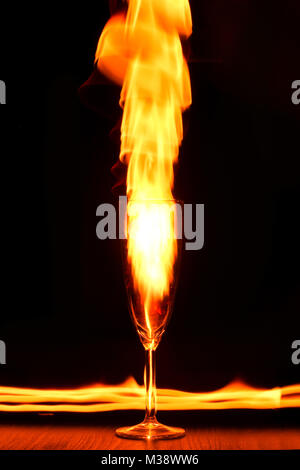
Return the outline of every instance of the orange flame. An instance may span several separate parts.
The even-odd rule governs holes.
[[[101,34],[96,53],[96,58],[99,70],[122,87],[120,102],[123,112],[121,131],[121,142],[120,159],[128,165],[127,180],[127,194],[130,201],[138,201],[134,208],[129,203],[128,220],[128,255],[136,289],[139,293],[144,312],[142,322],[151,339],[157,326],[158,303],[169,294],[169,287],[173,277],[172,271],[177,252],[174,222],[172,186],[173,188],[173,164],[177,161],[179,148],[183,137],[182,120],[182,111],[191,105],[191,91],[188,67],[183,55],[180,37],[188,37],[192,31],[191,13],[188,0],[128,0],[128,9],[126,14],[118,14],[111,18]],[[151,205],[149,201],[163,201],[164,204]]]
[[[62,390],[52,390],[0,386],[0,411],[5,412],[11,411],[16,412],[82,412],[86,413],[122,410],[144,410],[144,387],[138,385],[133,378],[129,378],[122,384],[113,386],[100,384],[83,388]],[[268,389],[257,389],[236,381],[217,391],[196,393],[167,389],[157,389],[159,410],[218,410],[241,409],[263,409],[300,408],[300,384]]]

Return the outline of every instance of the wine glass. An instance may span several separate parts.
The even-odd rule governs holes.
[[[155,357],[156,351],[171,315],[177,283],[180,257],[182,249],[182,203],[174,200],[159,200],[147,201],[128,201],[125,228],[126,239],[121,240],[124,275],[131,317],[143,346],[145,350],[145,368],[144,373],[145,395],[145,419],[140,423],[133,426],[118,428],[116,432],[117,436],[132,439],[170,439],[184,436],[184,429],[166,426],[158,422],[156,416],[156,378]]]

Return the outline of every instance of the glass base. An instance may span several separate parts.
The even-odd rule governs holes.
[[[181,428],[167,426],[160,423],[155,420],[150,422],[148,421],[144,421],[136,425],[128,427],[123,427],[119,428],[115,431],[117,436],[122,438],[133,439],[148,440],[169,439],[173,439],[183,437],[185,434],[185,430]]]

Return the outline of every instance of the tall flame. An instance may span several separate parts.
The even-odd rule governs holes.
[[[96,58],[100,71],[122,86],[120,104],[123,110],[120,159],[128,165],[127,178],[127,193],[129,201],[128,222],[128,255],[136,288],[140,294],[144,309],[144,323],[150,338],[157,313],[157,305],[169,292],[169,287],[172,280],[172,271],[177,252],[172,193],[173,183],[173,164],[177,161],[179,149],[183,136],[182,113],[191,103],[191,91],[188,67],[182,52],[181,37],[189,37],[192,31],[191,11],[188,0],[128,0],[127,14],[118,14],[111,18],[105,27],[100,38],[96,53]]]

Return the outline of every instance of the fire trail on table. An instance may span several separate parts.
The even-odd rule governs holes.
[[[108,385],[100,384],[82,388],[72,389],[35,389],[0,386],[0,412],[59,412],[82,413],[105,412],[123,410],[143,410],[145,405],[144,387],[138,385],[134,378],[130,378],[120,385]],[[157,389],[159,410],[218,410],[241,409],[259,409],[300,408],[300,384],[298,384],[270,389],[260,389],[254,388],[240,382],[233,382],[224,388],[214,391],[196,393],[170,389]]]

